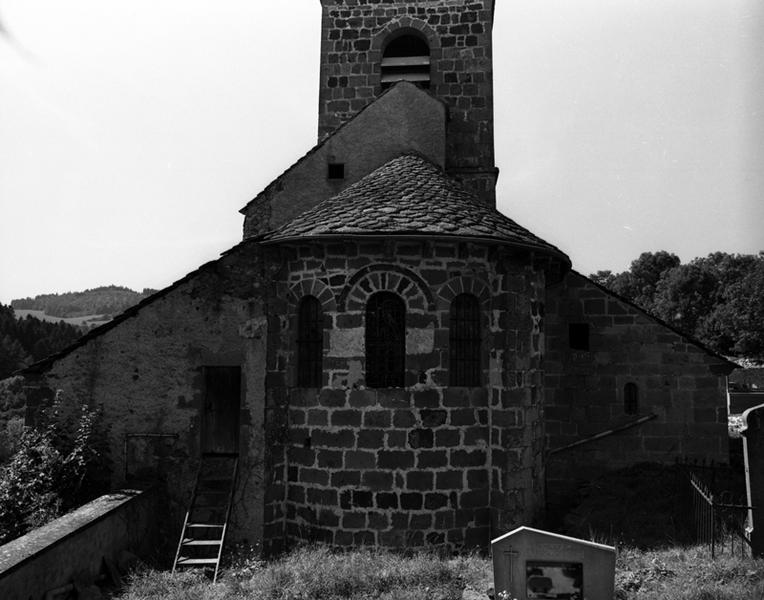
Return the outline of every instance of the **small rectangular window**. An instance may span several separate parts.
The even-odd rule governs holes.
[[[328,179],[344,179],[345,175],[344,163],[329,163],[327,175]]]
[[[589,323],[569,323],[569,345],[571,349],[575,350],[590,351],[590,344]]]

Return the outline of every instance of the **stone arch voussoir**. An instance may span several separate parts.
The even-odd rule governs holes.
[[[399,294],[405,301],[410,311],[415,299],[420,299],[421,308],[432,312],[435,308],[435,302],[431,290],[424,280],[411,270],[393,264],[376,264],[359,269],[348,281],[342,291],[337,302],[337,309],[342,312],[349,310],[362,310],[366,305],[368,298],[374,293],[380,291],[389,291]]]
[[[322,280],[315,278],[309,278],[301,280],[289,287],[288,298],[292,308],[296,308],[302,298],[309,295],[315,296],[321,304],[323,310],[332,312],[336,311],[337,304],[333,293],[328,285]]]
[[[491,297],[490,286],[485,282],[479,279],[463,276],[458,276],[450,279],[439,288],[437,295],[439,301],[443,308],[448,307],[455,297],[461,294],[466,293],[471,294],[477,297],[483,307],[486,308],[490,305]]]
[[[373,36],[371,43],[371,51],[381,54],[382,50],[388,41],[400,35],[404,35],[408,32],[421,35],[426,39],[431,52],[434,50],[440,50],[441,45],[439,36],[433,28],[423,20],[404,16],[389,23]]]

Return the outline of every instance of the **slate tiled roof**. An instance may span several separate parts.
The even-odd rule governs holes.
[[[556,256],[569,265],[570,261],[564,253],[497,211],[484,205],[474,196],[437,166],[421,156],[406,154],[390,161],[333,197],[320,203],[264,237],[264,242],[271,242],[322,237],[344,237],[370,235],[418,235],[486,240],[541,250]]]

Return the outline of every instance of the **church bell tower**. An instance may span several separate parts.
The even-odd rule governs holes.
[[[446,148],[446,170],[490,206],[495,206],[495,185],[498,171],[494,163],[492,60],[492,32],[494,0],[322,0],[322,22],[318,136],[320,141],[400,80],[409,81],[426,90],[446,105],[448,112]]]

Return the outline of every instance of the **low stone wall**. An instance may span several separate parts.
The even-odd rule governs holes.
[[[0,547],[0,597],[6,600],[42,600],[48,592],[76,581],[86,584],[93,584],[104,570],[104,558],[116,564],[120,553],[127,550],[139,556],[146,556],[154,545],[153,532],[157,530],[154,521],[156,493],[149,491],[124,490],[103,496],[75,510]]]

